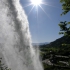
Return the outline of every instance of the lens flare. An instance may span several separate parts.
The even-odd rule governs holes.
[[[29,5],[28,3],[25,7],[24,5],[24,9],[26,7],[32,6],[32,7],[29,12],[28,15],[29,16],[31,12],[32,12],[34,8],[37,10],[37,18],[38,16],[38,11],[39,13],[38,8],[42,8],[41,9],[47,16],[47,17],[51,18],[50,17],[46,11],[44,10],[43,5],[51,7],[58,8],[58,9],[60,8],[53,5],[51,5],[48,1],[46,2],[43,0],[29,0]]]
[[[36,6],[40,5],[42,2],[42,0],[31,0],[31,3]]]

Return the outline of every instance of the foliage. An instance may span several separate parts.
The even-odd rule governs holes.
[[[70,70],[70,68],[68,68],[68,66],[65,68],[66,64],[62,63],[58,61],[64,61],[64,62],[68,62],[70,66],[70,56],[69,55],[70,55],[70,47],[69,46],[66,47],[66,46],[62,46],[61,48],[60,47],[56,48],[57,46],[56,47],[52,47],[50,46],[50,47],[44,47],[44,49],[47,49],[44,52],[43,47],[40,47],[41,51],[40,53],[41,53],[42,61],[46,60],[46,59],[49,59],[53,63],[55,63],[55,65],[53,66],[53,65],[48,65],[49,64],[43,63],[43,66],[44,66],[44,70],[58,70],[58,68],[60,68],[59,70]],[[62,56],[65,56],[69,58],[64,58],[64,57],[62,58]],[[61,56],[61,57],[56,57],[56,54],[57,56]],[[52,58],[51,58],[51,55],[52,55]],[[52,61],[53,60],[53,62]],[[58,50],[58,51],[57,51]],[[68,69],[67,69],[68,68]]]
[[[70,26],[66,26],[69,25],[70,25],[70,22],[69,22],[63,21],[65,22],[60,22],[59,27],[60,25],[61,30],[59,31],[62,31],[58,33],[60,34],[64,34],[66,36],[70,36]]]
[[[65,35],[70,36],[70,25],[68,28],[67,25],[69,25],[70,22],[67,23],[65,20],[64,22],[60,22],[59,27],[60,25],[61,30],[59,31],[62,31],[58,34],[65,34],[63,35],[67,36]]]
[[[59,27],[60,25],[61,30],[59,31],[63,31],[59,33],[61,34],[65,34],[64,35],[70,36],[70,22],[63,21],[65,22],[60,22]],[[60,1],[62,4],[62,9],[63,11],[61,15],[63,15],[67,14],[70,10],[70,0],[60,0]]]
[[[59,34],[64,34],[65,36],[69,36],[70,38],[70,22],[63,21],[65,22],[60,22],[60,24],[59,25],[61,30],[60,30]],[[67,14],[70,10],[70,0],[60,0],[60,1],[62,4],[62,9],[63,11],[61,15],[63,15]],[[65,43],[65,44],[62,45],[64,46],[68,46],[66,45],[70,46],[70,44]]]
[[[68,13],[70,10],[70,0],[60,0],[60,1],[62,4],[62,9],[63,11],[61,15],[63,15],[64,13],[64,15]]]
[[[12,70],[10,69],[3,64],[2,65],[2,60],[1,62],[2,58],[0,58],[0,70]]]

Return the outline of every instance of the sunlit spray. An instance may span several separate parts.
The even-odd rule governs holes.
[[[39,52],[36,53],[34,48],[33,48],[31,44],[32,42],[31,43],[31,38],[29,28],[28,19],[27,21],[27,16],[26,16],[24,11],[21,6],[19,0],[0,0],[0,51],[1,51],[3,55],[5,60],[8,67],[12,69],[10,70],[43,70],[41,63],[39,59]]]

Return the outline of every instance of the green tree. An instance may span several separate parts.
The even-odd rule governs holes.
[[[60,1],[62,4],[62,9],[63,11],[61,15],[64,14],[64,15],[70,11],[70,0],[60,0]]]
[[[70,22],[62,21],[62,23],[61,21],[59,25],[61,30],[60,30],[59,34],[63,34],[69,36],[70,36]],[[70,0],[60,0],[60,1],[62,4],[62,9],[63,11],[61,15],[64,15],[68,13],[69,11],[70,13]]]
[[[64,34],[66,36],[70,36],[70,25],[69,27],[70,23],[70,22],[63,21],[65,22],[60,22],[60,24],[59,25],[61,30],[60,30],[59,34]]]

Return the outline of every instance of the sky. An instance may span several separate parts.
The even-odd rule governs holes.
[[[42,2],[46,3],[44,4],[39,5],[43,8],[38,7],[40,6],[35,7],[37,6],[34,7],[33,6],[35,5],[28,5],[32,2],[29,0],[20,0],[20,2],[23,8],[24,9],[27,16],[29,22],[29,26],[32,39],[33,44],[34,43],[38,43],[51,42],[63,36],[61,35],[59,35],[60,27],[57,25],[61,22],[59,21],[69,21],[70,19],[70,15],[69,17],[70,13],[65,14],[67,15],[60,16],[60,15],[62,12],[62,3],[61,5],[60,0],[42,0]],[[32,8],[33,7],[33,10]]]

